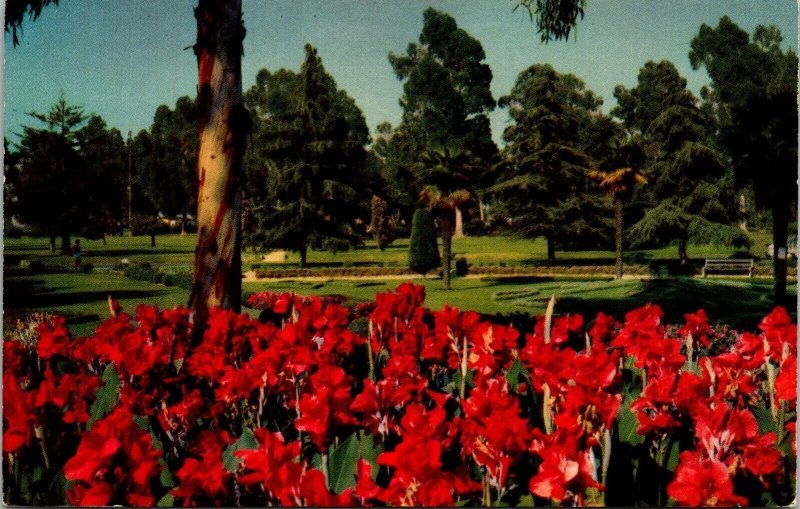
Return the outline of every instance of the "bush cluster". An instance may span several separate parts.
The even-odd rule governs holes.
[[[127,278],[136,280],[149,282],[157,284],[162,284],[166,286],[175,286],[186,289],[191,289],[192,281],[192,275],[187,273],[165,273],[153,268],[149,263],[144,263],[140,264],[132,264],[127,266],[123,266],[123,273]]]

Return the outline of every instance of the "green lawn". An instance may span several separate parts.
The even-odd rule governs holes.
[[[176,267],[191,267],[194,251],[195,235],[158,235],[156,248],[150,247],[150,238],[145,236],[127,237],[108,237],[106,245],[100,240],[81,239],[84,260],[100,267],[116,265],[125,257],[132,263],[148,262],[154,265],[170,265]],[[546,244],[543,238],[531,239],[518,239],[507,237],[466,237],[454,239],[453,251],[455,256],[465,256],[470,264],[480,265],[519,264],[543,264],[546,260]],[[310,251],[307,258],[309,263],[333,263],[373,262],[405,267],[407,261],[408,239],[399,239],[381,252],[373,241],[368,241],[364,247],[334,254],[326,251]],[[22,259],[37,259],[46,263],[70,265],[72,261],[71,256],[50,253],[48,239],[43,237],[5,238],[4,245],[6,265],[15,265]],[[589,250],[556,252],[558,263],[571,264],[614,264],[613,251]],[[632,250],[625,254],[626,263],[641,263],[657,259],[677,259],[677,249],[674,245],[658,249]],[[710,245],[690,245],[688,251],[691,258],[727,257],[740,250],[734,248]],[[750,254],[757,259],[764,258],[766,246],[770,241],[770,234],[766,232],[752,232]],[[260,262],[261,254],[246,250],[243,254],[243,264],[246,270],[255,262]],[[286,263],[298,263],[300,257],[295,253],[289,253]]]
[[[427,306],[440,309],[445,303],[490,314],[543,313],[547,298],[552,294],[557,295],[559,312],[581,312],[590,316],[601,310],[621,318],[626,310],[650,302],[656,302],[666,309],[670,321],[680,320],[681,314],[702,307],[708,311],[712,319],[750,328],[771,308],[771,281],[763,280],[679,278],[653,281],[593,279],[506,278],[455,279],[452,291],[444,291],[438,279],[414,280],[427,287]],[[81,239],[85,261],[96,265],[92,273],[30,273],[18,268],[21,260],[38,260],[48,265],[70,267],[72,257],[49,253],[47,238],[4,239],[4,305],[6,311],[54,311],[68,316],[76,334],[88,334],[108,314],[106,298],[110,294],[132,313],[137,303],[150,303],[165,307],[187,303],[188,290],[129,279],[108,269],[126,257],[131,263],[147,262],[164,271],[191,271],[195,236],[158,236],[156,248],[151,248],[149,237],[110,237],[105,245],[101,241]],[[544,263],[546,245],[542,239],[524,240],[501,237],[457,238],[454,243],[456,255],[466,256],[471,264],[500,265]],[[396,287],[400,280],[357,281],[331,280],[326,282],[270,281],[244,283],[244,294],[262,290],[289,291],[310,295],[342,294],[355,301],[371,300],[377,292]],[[369,261],[404,266],[407,255],[407,240],[399,240],[381,253],[371,242],[364,248],[341,253],[310,252],[308,261],[319,263]],[[564,264],[613,263],[613,253],[602,251],[560,252],[556,254]],[[675,247],[656,250],[633,251],[627,254],[629,262],[676,258]],[[734,249],[709,246],[689,246],[690,255],[697,258],[730,256]],[[755,236],[752,254],[759,256],[770,236],[763,233]],[[244,256],[245,267],[260,260],[260,255],[248,251]],[[789,291],[796,303],[796,289],[792,286]],[[295,255],[289,254],[289,261],[296,261]]]
[[[509,314],[516,313],[543,314],[550,296],[555,295],[557,300],[556,313],[578,312],[593,317],[599,310],[622,319],[627,310],[653,302],[662,306],[670,323],[680,321],[683,314],[704,308],[712,320],[750,329],[772,308],[772,282],[750,280],[682,278],[659,280],[628,280],[618,281],[603,279],[570,280],[528,277],[511,277],[507,278],[454,279],[452,291],[445,291],[440,280],[428,279],[415,279],[413,283],[426,285],[426,306],[438,310],[446,303],[464,309],[478,310],[488,314]],[[324,282],[295,281],[246,283],[243,291],[292,291],[306,295],[343,295],[355,301],[366,301],[374,298],[375,293],[395,288],[401,281],[331,281]],[[788,291],[796,300],[796,289],[792,286]],[[791,303],[790,312],[794,313],[795,305]]]

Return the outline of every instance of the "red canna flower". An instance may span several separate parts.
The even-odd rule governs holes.
[[[703,459],[696,451],[684,451],[680,456],[674,479],[667,487],[667,492],[669,496],[676,500],[678,505],[695,507],[700,506],[724,506],[747,505],[748,501],[745,497],[734,495],[734,487],[725,464],[709,459]]]

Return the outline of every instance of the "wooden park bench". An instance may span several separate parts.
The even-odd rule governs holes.
[[[705,264],[702,270],[702,276],[705,277],[709,271],[724,272],[735,272],[739,273],[744,272],[750,277],[753,278],[754,263],[753,259],[706,259]]]

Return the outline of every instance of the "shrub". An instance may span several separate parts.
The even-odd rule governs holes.
[[[80,265],[80,269],[83,273],[88,274],[92,272],[94,267],[92,263],[90,262],[85,262],[87,263],[83,263]]]
[[[466,258],[461,257],[457,259],[455,263],[455,271],[457,276],[463,277],[467,275],[469,270],[468,265]]]
[[[423,275],[440,266],[440,259],[435,228],[432,216],[427,210],[419,208],[415,212],[412,221],[412,229],[409,244],[409,268],[415,272]]]
[[[29,263],[28,267],[30,271],[35,273],[39,273],[43,272],[44,268],[44,266],[42,262],[38,260],[33,260]]]

